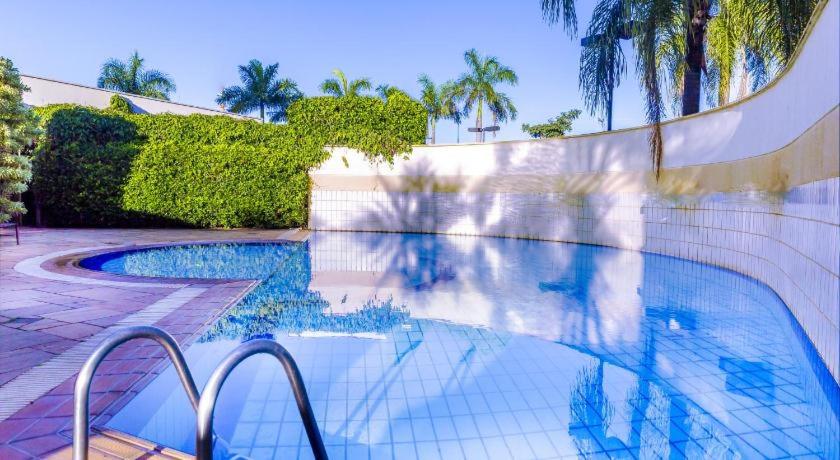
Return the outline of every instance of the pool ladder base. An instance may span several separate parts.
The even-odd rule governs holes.
[[[149,339],[155,341],[164,348],[173,364],[193,408],[196,412],[196,457],[200,460],[211,460],[213,456],[213,416],[219,393],[228,376],[242,361],[256,354],[268,354],[274,356],[283,367],[288,378],[315,458],[320,460],[328,458],[300,372],[294,360],[285,348],[273,341],[262,339],[246,342],[227,355],[212,373],[203,391],[199,392],[179,346],[173,337],[161,329],[149,326],[135,326],[118,330],[98,346],[84,364],[76,380],[74,391],[73,443],[72,451],[74,460],[84,460],[88,458],[90,428],[89,423],[89,403],[90,387],[96,370],[106,356],[121,344],[136,339]]]

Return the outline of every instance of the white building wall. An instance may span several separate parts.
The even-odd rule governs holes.
[[[117,94],[129,101],[135,113],[148,113],[152,114],[165,113],[170,113],[182,115],[198,114],[211,115],[224,115],[236,118],[249,119],[253,118],[218,110],[205,108],[103,89],[26,75],[21,75],[21,82],[31,89],[23,94],[23,103],[33,106],[43,106],[53,104],[69,103],[98,108],[108,108],[112,95]]]

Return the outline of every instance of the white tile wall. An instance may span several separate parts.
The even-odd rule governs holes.
[[[840,225],[840,177],[798,187],[784,194],[746,192],[695,196],[662,196],[629,194],[591,195],[496,193],[464,193],[341,191],[313,190],[311,199],[310,228],[320,230],[388,231],[420,232],[516,237],[598,244],[665,254],[726,267],[756,278],[773,288],[786,303],[811,339],[836,381],[840,381]]]

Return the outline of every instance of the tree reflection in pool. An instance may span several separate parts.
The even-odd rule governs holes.
[[[673,258],[592,246],[506,239],[397,234],[314,233],[309,242],[278,245],[230,245],[217,263],[225,278],[257,278],[262,282],[187,350],[187,360],[201,384],[224,355],[244,340],[268,336],[284,345],[299,362],[327,448],[333,458],[555,458],[565,456],[647,458],[752,458],[806,455],[829,458],[838,456],[838,388],[780,299],[764,285],[730,271]],[[254,357],[233,372],[220,397],[216,418],[218,455],[260,458],[308,457],[309,448],[282,370],[270,359]],[[172,371],[167,369],[108,422],[108,426],[192,453],[193,415]],[[139,264],[111,257],[100,269],[124,273],[154,267],[189,275],[195,246],[181,246],[138,257],[160,259]],[[213,277],[212,260],[202,256],[198,276]]]

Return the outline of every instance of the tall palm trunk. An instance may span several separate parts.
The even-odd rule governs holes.
[[[260,102],[260,114],[261,122],[265,123],[264,122],[265,108],[265,104],[262,102]]]
[[[493,121],[492,126],[494,127],[498,125],[498,121],[496,113],[493,113]],[[496,131],[493,131],[493,138],[495,141],[496,135]]]
[[[737,98],[740,99],[744,98],[748,94],[749,88],[749,72],[746,53],[743,58],[741,76]]]
[[[701,73],[705,67],[704,46],[706,27],[709,17],[709,0],[686,0],[686,13],[688,20],[686,35],[686,67],[684,72],[682,102],[682,115],[687,115],[699,112],[701,91]]]
[[[431,142],[432,144],[436,144],[436,121],[434,117],[430,117]]]
[[[483,142],[482,120],[483,114],[482,112],[483,100],[479,99],[477,106],[476,125],[476,142]]]

